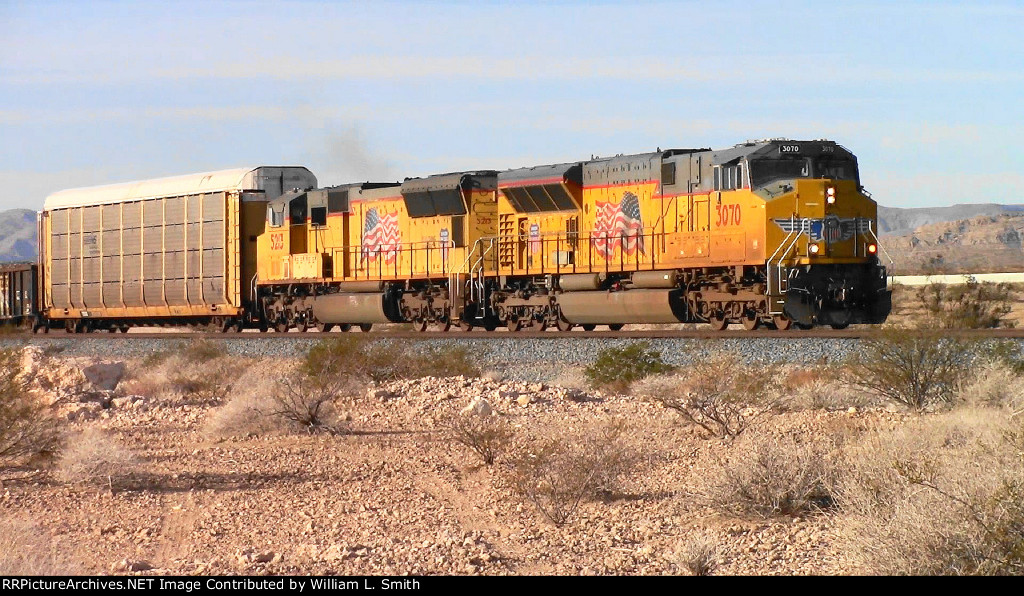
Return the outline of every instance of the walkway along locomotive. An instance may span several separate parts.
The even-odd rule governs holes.
[[[771,140],[741,144],[725,150],[677,149],[504,171],[472,171],[409,179],[401,183],[364,183],[322,188],[304,167],[263,167],[58,193],[49,197],[40,218],[41,326],[62,322],[71,330],[116,329],[135,324],[198,323],[218,328],[371,328],[375,323],[408,322],[419,330],[507,326],[510,330],[607,326],[616,329],[631,323],[709,323],[717,330],[738,322],[746,328],[882,323],[892,308],[885,269],[878,260],[877,206],[860,184],[856,156],[832,141]]]

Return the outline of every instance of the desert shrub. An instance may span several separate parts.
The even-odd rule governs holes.
[[[307,432],[311,433],[340,431],[342,424],[335,405],[338,400],[355,395],[362,387],[358,381],[344,375],[330,374],[311,376],[307,368],[288,363],[275,363],[273,367],[251,366],[235,384],[228,402],[212,412],[205,427],[205,434],[215,439],[242,438],[280,432]]]
[[[868,572],[881,574],[926,575],[1021,574],[1024,570],[1024,463],[1020,456],[1024,447],[1020,423],[997,410],[965,410],[919,419],[907,427],[873,435],[848,451],[837,495],[841,510],[840,531],[858,561]]]
[[[32,380],[23,373],[21,365],[21,354],[14,350],[0,350],[0,466],[14,464],[24,457],[42,453],[54,452],[59,442],[59,433],[56,421],[47,407],[27,390]]]
[[[712,575],[719,565],[721,557],[721,549],[718,542],[708,535],[703,533],[687,537],[681,546],[672,556],[672,562],[679,568],[686,569],[692,576],[707,576]]]
[[[439,377],[458,376],[479,376],[480,370],[472,363],[468,352],[463,347],[435,348],[418,351],[411,345],[403,346],[394,342],[383,342],[364,339],[357,335],[322,340],[311,347],[302,364],[302,371],[310,376],[345,376],[368,379],[379,384],[399,379],[408,379],[429,376]]]
[[[997,360],[981,362],[976,366],[971,377],[960,386],[957,395],[957,401],[972,407],[984,406],[989,407],[1005,407],[1013,411],[1018,411],[1024,408],[1024,376],[1013,368]]]
[[[839,410],[853,407],[860,408],[876,405],[878,397],[837,381],[838,371],[834,371],[836,375],[823,377],[784,392],[776,405],[778,410],[783,411],[826,410]]]
[[[130,474],[136,461],[134,454],[116,439],[109,434],[97,428],[89,428],[68,439],[60,454],[57,469],[59,478],[64,482],[78,484],[103,484],[113,490],[118,481],[122,480]]]
[[[418,354],[406,350],[406,357],[410,360],[409,371],[398,378],[414,378],[430,376],[439,378],[460,376],[467,377],[478,377],[482,373],[473,362],[468,350],[462,347],[437,347],[428,349]]]
[[[341,376],[327,376],[313,377],[301,370],[282,377],[276,384],[268,399],[264,403],[259,411],[261,415],[296,425],[309,433],[326,432],[340,431],[335,404],[339,398],[354,396],[357,392],[356,386],[350,378]]]
[[[951,402],[961,382],[969,376],[977,348],[975,342],[944,336],[941,332],[920,330],[887,330],[875,339],[864,341],[860,349],[847,358],[843,378],[846,383],[918,411],[934,406]]]
[[[200,363],[212,361],[229,354],[223,342],[204,338],[197,338],[189,341],[180,347],[178,351],[182,358],[187,362]]]
[[[19,519],[6,519],[0,522],[0,576],[27,576],[72,575],[77,571],[65,558],[63,554],[53,543],[47,534],[34,524]]]
[[[832,506],[837,467],[831,458],[832,444],[825,440],[801,441],[789,436],[779,437],[767,434],[747,434],[733,445],[727,461],[718,462],[716,472],[707,479],[707,484],[702,492],[711,505],[731,512],[767,516],[801,514]]]
[[[1005,321],[1004,317],[1010,313],[1013,300],[1012,288],[1010,284],[1002,283],[978,282],[971,277],[967,283],[951,285],[932,283],[917,289],[917,296],[929,317],[929,322],[948,329],[959,328],[993,328],[1003,326],[1012,326],[1012,322]]]
[[[1011,340],[995,340],[981,343],[978,350],[979,359],[983,362],[988,363],[996,363],[1009,369],[1016,374],[1020,375],[1024,375],[1024,352],[1022,352],[1022,345],[1019,341]]]
[[[627,391],[631,383],[651,375],[669,372],[673,368],[664,362],[659,351],[652,348],[648,342],[635,342],[622,347],[607,348],[599,352],[594,361],[585,368],[585,376],[594,388],[606,388],[618,391]]]
[[[444,426],[444,435],[452,441],[469,449],[478,456],[485,465],[489,466],[493,464],[498,456],[507,449],[513,435],[512,428],[502,417],[495,415],[484,416],[473,413],[460,413],[452,416]]]
[[[612,424],[592,431],[565,435],[529,446],[515,460],[512,482],[516,491],[530,501],[543,516],[557,526],[562,526],[572,518],[583,500],[598,495],[601,490],[610,490],[628,465],[629,453],[621,439],[623,428],[621,424]]]
[[[700,427],[713,437],[734,437],[740,435],[755,419],[772,410],[779,390],[778,377],[762,366],[744,364],[740,356],[729,352],[718,351],[694,361],[681,370],[679,374],[653,377],[638,384],[635,391],[653,401],[680,414],[685,420]]]

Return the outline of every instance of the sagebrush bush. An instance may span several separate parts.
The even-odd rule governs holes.
[[[460,413],[451,416],[444,426],[445,435],[452,441],[466,447],[478,456],[485,465],[489,466],[493,465],[497,457],[508,449],[513,433],[512,428],[503,417],[495,415],[484,416],[473,413]]]
[[[977,342],[946,336],[938,331],[895,329],[881,332],[879,337],[862,342],[861,348],[847,358],[843,378],[846,383],[918,411],[952,401],[962,382],[968,378],[978,350]]]
[[[637,384],[635,392],[678,413],[687,421],[700,427],[714,437],[735,437],[742,433],[750,423],[773,408],[780,392],[779,377],[763,366],[745,364],[739,354],[718,351],[696,359],[676,374],[651,377]]]
[[[345,397],[351,398],[359,392],[357,386],[349,377],[339,376],[311,377],[301,370],[284,376],[278,380],[269,396],[263,403],[258,411],[261,415],[296,425],[309,433],[324,432],[336,432],[341,430],[336,408],[336,401]]]
[[[342,374],[325,374],[311,376],[309,370],[299,364],[277,361],[273,367],[251,366],[239,380],[226,403],[212,412],[205,426],[205,433],[214,439],[242,438],[284,432],[338,432],[344,427],[336,407],[338,401],[355,396],[364,389],[361,381]]]
[[[920,418],[908,426],[870,436],[847,452],[837,495],[841,513],[839,531],[858,563],[869,573],[912,575],[1018,575],[1024,572],[1024,463],[1020,455],[1024,450],[1024,429],[1019,421],[996,409],[961,409],[950,413]]]
[[[383,342],[365,339],[357,335],[322,340],[311,347],[302,364],[302,371],[311,376],[343,375],[355,378],[364,378],[379,384],[400,379],[410,379],[423,377],[480,376],[480,371],[473,363],[467,351],[460,347],[439,348],[424,348],[415,344],[403,345],[396,342]]]
[[[714,473],[706,479],[706,485],[702,492],[712,506],[736,513],[766,516],[803,514],[832,506],[837,469],[832,453],[834,446],[829,440],[800,441],[790,436],[780,437],[761,433],[745,435],[731,446],[727,460],[719,462]]]
[[[98,428],[89,428],[68,439],[60,454],[57,467],[58,477],[68,483],[104,485],[113,490],[118,483],[132,473],[137,460],[134,454],[119,441],[108,433]]]
[[[20,352],[13,350],[0,350],[0,467],[15,464],[25,457],[55,451],[59,443],[59,426],[50,409],[28,391],[31,380],[22,371]]]
[[[585,376],[594,388],[605,388],[617,391],[626,391],[633,382],[655,374],[667,373],[673,368],[663,361],[660,351],[653,349],[648,341],[631,343],[622,347],[608,348],[600,351],[593,362],[585,368]]]
[[[619,477],[627,469],[630,453],[622,441],[623,425],[616,423],[604,427],[588,430],[575,434],[569,433],[528,446],[515,459],[512,483],[517,492],[530,501],[543,516],[557,526],[562,526],[572,518],[583,500],[594,497],[602,490],[611,491]]]
[[[933,283],[920,287],[916,293],[929,318],[929,323],[948,329],[961,328],[993,328],[1003,326],[1012,326],[1012,322],[1005,320],[1006,315],[1010,313],[1014,298],[1011,284],[986,282],[980,283],[972,279],[965,284],[948,285],[939,283]]]

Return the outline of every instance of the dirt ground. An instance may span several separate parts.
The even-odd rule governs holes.
[[[856,574],[825,513],[775,517],[725,514],[700,496],[708,476],[729,454],[730,445],[683,423],[678,415],[641,398],[565,389],[549,385],[455,378],[403,381],[343,403],[342,433],[283,434],[231,439],[212,438],[207,428],[222,400],[198,400],[178,394],[114,401],[110,408],[82,407],[65,413],[69,433],[91,427],[105,429],[136,457],[129,473],[110,480],[66,484],[46,469],[7,474],[0,492],[0,518],[36,527],[36,538],[55,553],[52,572],[95,574],[133,572],[160,574],[686,574],[679,553],[687,542],[704,535],[719,546],[719,574]],[[618,420],[632,461],[613,490],[582,502],[575,517],[557,528],[511,487],[509,465],[501,455],[493,466],[484,466],[468,449],[445,438],[440,430],[446,421],[481,396],[523,436],[554,437],[571,428],[596,428]],[[792,436],[837,436],[899,421],[900,413],[852,409],[798,412],[768,416],[753,431]]]

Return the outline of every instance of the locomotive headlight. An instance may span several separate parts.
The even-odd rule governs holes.
[[[836,189],[833,187],[828,187],[826,190],[826,200],[828,204],[834,204],[836,200]]]
[[[809,254],[813,255],[817,255],[818,254],[820,249],[819,245],[815,243],[812,243],[808,245],[808,250]]]
[[[867,245],[867,251],[868,253],[873,255],[877,253],[877,245],[872,243]]]

